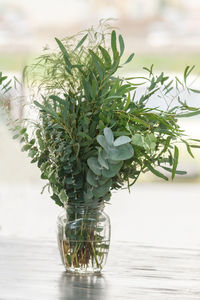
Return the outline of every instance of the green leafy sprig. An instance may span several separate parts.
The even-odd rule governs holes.
[[[149,171],[165,180],[169,179],[160,169],[170,172],[172,179],[178,174],[185,174],[184,171],[177,170],[179,155],[179,143],[184,143],[189,154],[193,157],[192,148],[198,146],[199,140],[187,140],[183,131],[178,124],[179,118],[196,116],[200,113],[200,109],[189,105],[181,99],[181,92],[200,93],[188,85],[188,78],[194,67],[186,67],[182,81],[178,78],[170,78],[163,73],[159,75],[154,74],[153,68],[144,68],[147,73],[146,77],[139,77],[123,78],[117,75],[117,70],[133,59],[134,54],[130,55],[127,60],[123,62],[124,44],[122,36],[117,36],[116,31],[108,32],[91,30],[80,35],[62,40],[56,39],[58,48],[55,52],[41,56],[36,64],[26,69],[26,74],[38,74],[37,78],[32,78],[31,85],[35,91],[32,97],[32,102],[39,113],[39,119],[31,125],[33,129],[31,134],[26,130],[29,126],[26,120],[15,136],[20,138],[24,144],[22,151],[28,151],[32,163],[36,163],[41,171],[41,178],[47,180],[52,193],[52,199],[59,205],[63,206],[67,203],[98,203],[110,199],[111,191],[123,187],[126,181],[129,187],[134,184],[141,173]],[[160,100],[160,106],[150,105],[155,96]],[[111,44],[106,46],[109,38]],[[139,89],[143,88],[142,95]],[[162,109],[164,103],[166,108]]]

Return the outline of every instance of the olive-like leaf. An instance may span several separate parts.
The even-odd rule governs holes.
[[[67,203],[68,198],[64,189],[63,188],[59,194],[59,197],[60,201],[64,204],[66,201]]]

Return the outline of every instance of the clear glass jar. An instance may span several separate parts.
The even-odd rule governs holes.
[[[104,204],[99,204],[98,206],[84,205],[69,205],[64,209],[63,213],[58,216],[58,244],[62,261],[67,271],[81,273],[97,273],[101,271],[106,262],[110,243],[110,220],[108,215],[104,211]]]

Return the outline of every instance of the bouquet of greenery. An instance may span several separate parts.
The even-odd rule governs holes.
[[[38,111],[38,117],[31,121],[26,119],[15,127],[16,132],[15,136],[24,144],[22,150],[27,151],[32,163],[36,163],[41,171],[41,178],[47,180],[47,185],[52,193],[51,197],[57,205],[66,207],[71,204],[78,208],[83,205],[90,206],[96,206],[110,200],[112,190],[120,189],[127,183],[128,189],[134,184],[141,173],[149,171],[164,180],[168,180],[167,176],[162,173],[161,169],[170,172],[173,180],[175,174],[185,174],[184,171],[177,170],[179,155],[178,143],[184,143],[189,154],[193,157],[192,148],[198,146],[199,140],[187,140],[183,131],[178,124],[179,118],[186,118],[200,114],[199,108],[189,106],[186,101],[182,101],[180,96],[183,90],[193,93],[200,93],[188,86],[187,80],[194,67],[185,67],[183,82],[177,78],[172,79],[162,73],[158,75],[154,74],[153,67],[145,69],[147,76],[126,78],[117,75],[117,71],[133,59],[134,53],[123,61],[124,41],[121,35],[117,36],[116,30],[91,30],[63,40],[56,39],[58,47],[55,51],[46,53],[38,58],[35,64],[25,69],[26,78],[31,85],[33,93],[31,105]],[[96,251],[96,256],[101,255],[96,250],[89,247],[83,242],[85,237],[99,240],[102,232],[91,230],[88,234],[88,228],[83,221],[80,231],[70,231],[74,238],[82,239],[82,244],[76,247],[69,243],[66,252],[67,257],[66,264],[70,266],[80,266],[82,261],[87,264]],[[161,106],[155,106],[149,102],[155,97],[159,97]],[[76,212],[71,211],[68,217],[73,220]],[[82,258],[87,251],[87,259]]]

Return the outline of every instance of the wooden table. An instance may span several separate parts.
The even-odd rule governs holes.
[[[186,300],[200,299],[200,249],[186,249],[164,248],[153,247],[131,243],[114,242],[111,247],[107,264],[102,274],[98,276],[72,275],[66,273],[61,263],[56,243],[55,241],[41,240],[12,239],[0,237],[0,300],[73,300],[77,299],[84,300],[88,299],[103,300],[125,299],[140,300],[168,300],[175,299]]]

